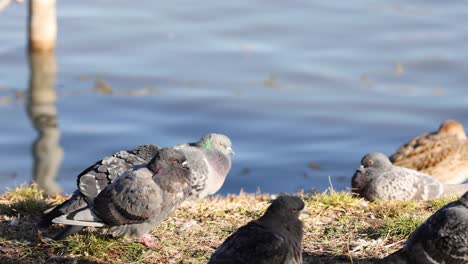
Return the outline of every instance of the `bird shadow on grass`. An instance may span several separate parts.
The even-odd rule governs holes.
[[[303,263],[306,264],[347,264],[351,263],[362,264],[369,264],[380,263],[381,260],[376,258],[367,258],[363,259],[353,258],[352,260],[346,255],[341,255],[321,254],[317,254],[309,252],[303,252]]]
[[[27,258],[23,256],[19,257],[7,256],[0,256],[0,263],[5,264],[12,264],[25,263],[36,264],[34,263],[40,264],[44,263],[51,264],[97,264],[106,263],[104,262],[100,262],[86,259],[78,257],[70,258],[58,256],[45,258],[35,257],[34,259],[30,258]]]
[[[25,199],[5,204],[0,204],[0,263],[93,263],[100,263],[95,261],[80,257],[73,257],[73,258],[58,256],[54,254],[54,246],[41,242],[41,232],[38,232],[37,225],[43,211],[52,206],[42,199],[29,197]],[[46,231],[45,235],[49,236],[60,230],[58,228],[52,227]]]
[[[0,204],[0,241],[6,241],[4,240],[15,241],[21,243],[31,243],[37,241],[37,229],[36,224],[42,213],[49,205],[45,201],[36,199],[28,199],[9,203],[11,204]]]
[[[87,264],[96,263],[107,263],[90,259],[84,256],[78,256],[66,257],[61,255],[65,253],[69,242],[45,242],[41,240],[45,237],[39,232],[36,225],[38,217],[32,216],[24,216],[19,218],[9,219],[0,221],[0,263],[49,263],[83,263]],[[44,234],[48,236],[60,230],[53,227]],[[97,238],[105,235],[96,234]]]

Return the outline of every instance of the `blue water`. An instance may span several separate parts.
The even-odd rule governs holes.
[[[55,149],[63,150],[63,158],[50,158],[56,161],[57,172],[57,184],[67,193],[74,191],[76,175],[95,161],[115,151],[146,143],[168,146],[197,139],[207,132],[222,132],[231,137],[236,154],[233,158],[233,167],[220,193],[237,193],[241,191],[284,192],[313,189],[323,190],[332,184],[338,190],[349,188],[350,179],[362,156],[367,152],[380,151],[390,154],[401,144],[416,135],[436,129],[441,121],[452,117],[468,126],[468,26],[468,10],[462,1],[443,3],[436,1],[337,1],[328,3],[321,1],[173,1],[169,3],[150,1],[58,1],[59,34],[56,53],[57,72],[50,90],[57,98],[30,108],[56,114]],[[0,161],[0,179],[4,185],[0,190],[31,181],[34,174],[34,143],[39,134],[28,115],[28,94],[30,73],[26,51],[26,5],[12,4],[0,14]],[[113,90],[111,95],[99,91],[96,83],[104,83]]]

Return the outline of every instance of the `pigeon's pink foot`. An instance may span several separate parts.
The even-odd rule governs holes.
[[[156,242],[153,241],[151,236],[148,234],[145,235],[140,238],[141,243],[145,245],[146,247],[151,248],[155,248],[156,246]]]

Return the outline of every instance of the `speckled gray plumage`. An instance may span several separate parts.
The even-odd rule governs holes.
[[[103,159],[87,169],[78,176],[77,181],[78,188],[87,201],[90,202],[106,187],[115,179],[134,166],[143,164],[149,162],[155,155],[158,151],[160,147],[153,145],[141,145],[130,151],[121,151]]]
[[[468,190],[468,184],[462,184],[446,185],[434,178],[426,174],[413,170],[392,165],[392,164],[386,155],[382,153],[371,153],[364,156],[361,161],[361,167],[358,168],[352,179],[352,191],[359,196],[371,201],[378,200],[427,200],[446,196],[461,195]]]
[[[302,235],[303,237],[302,223],[298,218],[301,210],[304,208],[304,203],[299,197],[291,196],[280,196],[273,202],[262,217],[255,221],[253,221],[242,227],[229,237],[224,242],[214,253],[211,257],[209,264],[232,264],[236,263],[253,264],[295,264],[302,263]]]
[[[93,203],[94,198],[108,185],[115,179],[134,166],[143,164],[150,161],[158,151],[159,147],[155,145],[141,145],[132,150],[117,152],[98,161],[79,174],[77,178],[77,184],[78,188],[68,200],[44,214],[38,226],[42,228],[52,225],[51,220],[62,215],[72,213],[84,208],[90,203]]]
[[[418,264],[435,263],[460,264],[464,264],[468,263],[468,191],[457,201],[449,203],[437,211],[412,233],[402,249],[384,259],[382,262],[387,264],[410,263]]]
[[[111,227],[109,232],[115,236],[141,237],[147,234],[155,226],[167,218],[188,195],[190,191],[190,170],[184,166],[186,159],[183,153],[174,149],[164,148],[159,150],[154,158],[148,163],[135,166],[118,177],[102,190],[84,210],[55,218],[53,222],[73,225],[96,226],[100,223]]]
[[[173,149],[163,149],[156,154],[161,156],[154,157],[159,161],[151,161],[148,166],[132,170],[127,172],[118,178],[102,191],[94,200],[94,210],[96,214],[106,225],[111,226],[110,232],[116,236],[121,236],[140,237],[150,231],[151,229],[164,220],[176,209],[179,204],[187,198],[191,189],[190,170],[181,164],[186,161],[185,155],[181,152]]]
[[[204,136],[197,143],[181,144],[173,147],[183,152],[187,158],[187,162],[192,174],[192,190],[190,195],[190,199],[199,199],[215,193],[221,188],[231,168],[231,160],[230,156],[234,153],[232,150],[232,144],[229,138],[225,135],[212,133]]]

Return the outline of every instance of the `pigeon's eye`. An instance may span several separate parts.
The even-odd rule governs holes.
[[[175,164],[177,163],[177,159],[174,158],[170,161]]]
[[[371,165],[375,162],[373,160],[368,160],[368,165]]]

